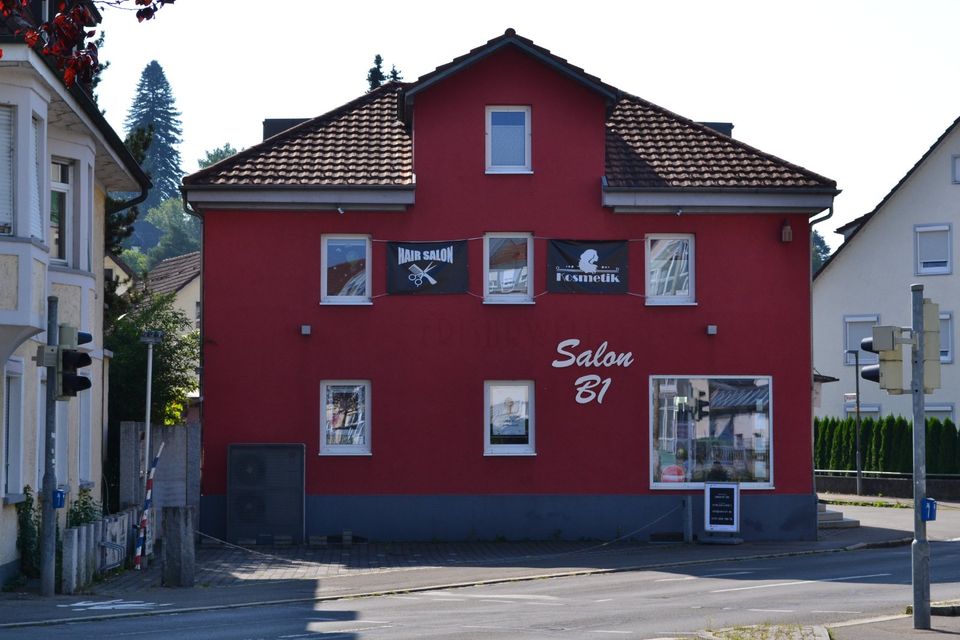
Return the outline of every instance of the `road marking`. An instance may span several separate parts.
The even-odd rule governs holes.
[[[513,604],[513,601],[509,600],[487,599],[481,599],[480,602],[497,603]]]
[[[729,572],[717,573],[711,574],[707,574],[700,576],[688,576],[672,578],[668,578],[655,580],[655,582],[661,582],[684,581],[707,578],[723,577],[737,575],[742,575],[752,573],[752,571],[733,571]]]
[[[613,630],[592,630],[589,632],[593,633],[616,634],[628,635],[632,633],[631,631]]]
[[[880,573],[876,574],[871,574],[822,579],[818,580],[806,580],[760,585],[713,590],[709,593],[720,593],[771,588],[809,584],[814,584],[850,580],[890,576],[892,573]]]
[[[421,598],[413,596],[412,596],[390,595],[392,596],[388,596],[393,599],[410,600],[420,600]]]
[[[772,609],[747,609],[751,612],[774,613],[794,613],[796,610]]]
[[[172,606],[172,603],[160,603],[141,601],[128,601],[119,599],[104,601],[84,601],[68,604],[57,605],[57,607],[64,608],[68,608],[78,611],[101,610],[144,610]]]
[[[607,598],[605,599],[600,599],[592,601],[595,603],[609,602],[614,600],[611,598]]]
[[[548,601],[560,599],[556,596],[542,595],[508,594],[497,594],[493,595],[487,594],[475,594],[465,593],[458,590],[455,596],[462,599],[467,598],[482,599],[494,597],[515,600]],[[446,596],[452,596],[452,593],[447,591],[429,591],[423,593],[425,595],[445,597]]]
[[[813,610],[812,613],[817,613],[840,614],[860,614],[864,612],[860,611],[835,610]]]

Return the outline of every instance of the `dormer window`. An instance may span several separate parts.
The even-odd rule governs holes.
[[[531,108],[523,106],[487,106],[486,111],[486,173],[532,173],[531,152]]]

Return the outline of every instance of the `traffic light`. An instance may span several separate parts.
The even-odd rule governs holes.
[[[923,299],[924,342],[923,365],[924,366],[923,379],[924,393],[930,393],[941,387],[940,344],[940,328],[939,305],[928,299]]]
[[[901,342],[902,328],[894,326],[878,326],[872,327],[872,337],[862,339],[861,344],[861,350],[879,354],[879,364],[862,367],[860,374],[862,378],[879,383],[880,387],[895,395],[903,393],[903,380]]]
[[[78,331],[76,327],[65,325],[60,325],[57,367],[57,399],[61,400],[76,396],[79,391],[91,388],[91,379],[78,374],[78,369],[92,364],[92,360],[89,354],[75,349],[79,345],[93,341],[91,334]]]

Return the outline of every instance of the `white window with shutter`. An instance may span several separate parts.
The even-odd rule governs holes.
[[[919,225],[914,227],[915,235],[916,269],[916,275],[939,275],[952,273],[952,229],[950,224],[939,224],[935,225]]]
[[[13,106],[4,105],[0,107],[0,235],[13,235],[14,203],[14,192],[15,176],[14,172],[15,136],[15,110]]]
[[[42,192],[41,188],[42,178],[43,157],[42,132],[42,123],[39,118],[33,117],[31,129],[30,161],[30,207],[29,211],[30,219],[30,235],[43,241],[44,219],[42,211]]]

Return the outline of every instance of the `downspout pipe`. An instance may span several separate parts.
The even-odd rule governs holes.
[[[813,426],[814,409],[813,404],[813,395],[815,382],[813,378],[815,366],[814,359],[813,328],[813,266],[810,257],[812,250],[813,235],[811,231],[809,235],[808,261],[809,277],[810,286],[808,290],[810,311],[809,315],[810,357],[811,369],[810,376],[810,399],[811,417],[810,432],[811,454],[811,487],[813,487],[814,513],[816,513],[816,504],[818,500],[816,488],[815,440]],[[825,216],[809,220],[809,225],[812,231],[813,226],[831,218],[834,212],[834,208],[831,204]]]

